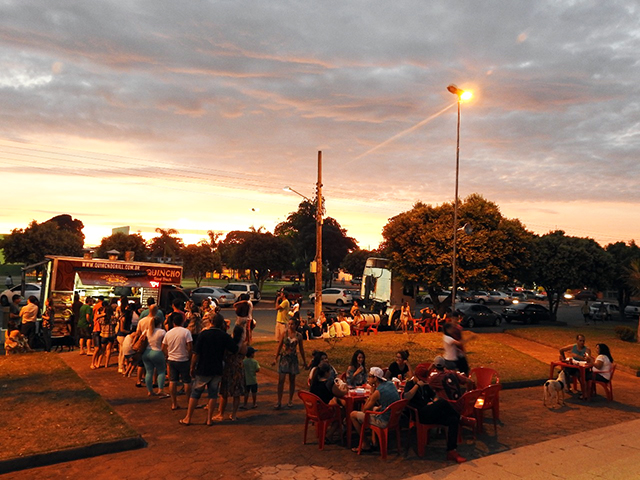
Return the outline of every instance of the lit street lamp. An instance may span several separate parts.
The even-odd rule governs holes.
[[[462,101],[470,99],[473,94],[469,91],[465,91],[452,84],[446,88],[449,92],[457,96],[457,130],[456,153],[455,195],[454,208],[453,233],[453,245],[452,268],[452,283],[451,304],[452,312],[455,312],[455,302],[457,290],[457,277],[456,273],[457,261],[457,229],[458,206],[459,162],[460,128],[461,106]]]

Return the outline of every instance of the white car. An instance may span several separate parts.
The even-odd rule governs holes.
[[[257,304],[260,300],[261,296],[258,286],[254,283],[236,282],[238,283],[230,283],[225,286],[224,289],[232,292],[237,299],[243,293],[249,294],[251,300],[253,304]]]
[[[496,291],[491,291],[485,296],[479,296],[476,301],[481,304],[490,303],[502,305],[508,304],[512,304],[512,298],[507,294],[502,292]]]
[[[346,289],[342,288],[329,288],[322,290],[322,303],[327,303],[334,304],[340,307],[344,305],[353,303],[353,298],[350,291]],[[315,303],[315,294],[311,294],[309,297],[310,302]]]
[[[625,307],[624,314],[625,312],[625,317],[629,318],[638,319],[640,316],[640,304],[636,303],[631,303]]]
[[[598,320],[611,320],[615,316],[619,316],[619,306],[616,304],[605,302],[595,302],[590,305],[590,313],[592,317]]]
[[[21,295],[21,285],[18,285],[4,291],[0,295],[0,302],[2,306],[7,306],[11,304],[12,299],[15,294]],[[20,305],[25,305],[27,302],[27,298],[32,295],[36,296],[40,301],[41,289],[40,285],[29,283],[25,283],[25,292],[23,297],[20,302]]]
[[[194,289],[191,293],[191,298],[197,306],[201,305],[203,300],[209,298],[215,300],[218,305],[222,307],[225,306],[232,306],[235,302],[236,296],[231,292],[220,287],[201,287]]]

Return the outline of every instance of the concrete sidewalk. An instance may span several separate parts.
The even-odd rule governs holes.
[[[496,479],[532,480],[547,479],[583,480],[588,479],[627,480],[640,479],[640,437],[637,433],[640,429],[640,419],[544,442],[477,459],[459,466],[452,466],[427,474],[411,477],[412,480],[425,479],[443,479],[470,480],[491,478]]]

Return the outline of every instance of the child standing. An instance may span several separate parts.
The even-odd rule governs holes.
[[[244,405],[239,408],[243,409],[247,409],[247,404],[250,392],[251,392],[253,404],[252,403],[252,408],[257,408],[257,393],[258,387],[256,374],[260,369],[259,363],[254,357],[256,350],[252,347],[248,347],[245,360],[244,358],[243,363],[245,374],[245,383],[246,387],[245,390]]]

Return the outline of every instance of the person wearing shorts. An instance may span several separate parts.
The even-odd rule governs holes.
[[[78,323],[77,323],[79,338],[80,355],[84,355],[92,350],[92,338],[93,316],[93,306],[94,302],[93,297],[87,297],[84,304],[80,307]]]
[[[190,361],[192,353],[192,346],[193,342],[191,332],[182,326],[185,319],[184,315],[175,315],[172,317],[174,326],[167,332],[163,340],[162,348],[169,365],[170,378],[169,391],[172,402],[171,410],[176,410],[180,408],[177,403],[177,386],[180,380],[186,385],[186,394],[189,399],[191,391]]]
[[[193,413],[197,407],[199,400],[206,387],[208,394],[207,425],[212,425],[212,419],[216,404],[219,385],[223,371],[223,359],[226,352],[245,354],[247,350],[245,342],[239,346],[234,342],[231,336],[226,333],[226,323],[224,318],[220,313],[216,313],[212,319],[211,327],[207,328],[200,333],[191,359],[190,374],[195,377],[186,415],[179,423],[183,425],[190,425]]]

